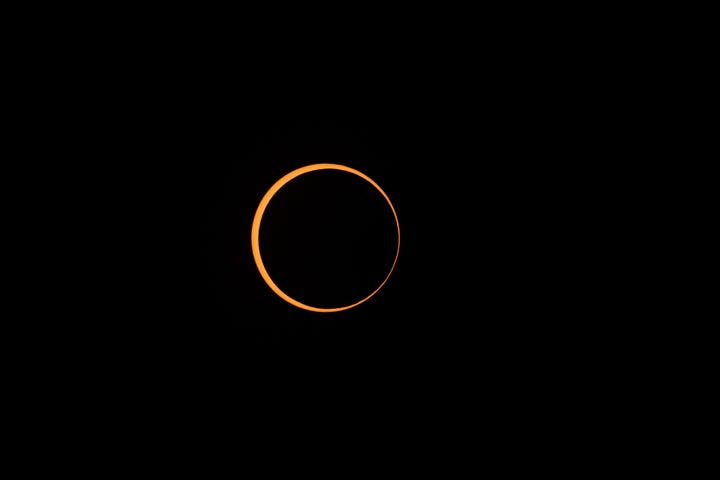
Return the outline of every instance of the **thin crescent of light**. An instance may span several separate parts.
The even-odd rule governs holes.
[[[389,198],[379,185],[366,175],[359,171],[343,165],[326,163],[319,163],[305,166],[292,171],[281,178],[269,189],[260,202],[254,217],[251,232],[251,242],[254,259],[261,276],[272,290],[285,301],[299,308],[315,312],[336,312],[350,309],[359,305],[370,299],[385,285],[393,271],[399,255],[400,245],[400,227],[396,212]],[[283,186],[300,175],[310,172],[325,169],[345,171],[358,176],[373,185],[384,197],[392,210],[397,228],[398,240],[396,254],[389,272],[381,284],[369,295],[363,299],[351,305],[333,308],[320,308],[307,305],[289,296],[278,287],[271,278],[265,267],[260,253],[259,240],[260,227],[263,215],[271,199]]]

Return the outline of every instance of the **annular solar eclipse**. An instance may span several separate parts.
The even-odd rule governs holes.
[[[254,217],[251,230],[251,241],[253,256],[260,275],[266,283],[280,298],[294,306],[308,311],[329,313],[351,309],[369,300],[382,288],[391,276],[398,258],[400,247],[400,230],[398,218],[394,207],[389,197],[376,182],[360,171],[340,164],[318,163],[296,169],[285,175],[269,188],[261,200]],[[260,237],[263,215],[274,195],[287,184],[301,175],[318,170],[337,170],[346,172],[356,175],[369,183],[380,192],[389,205],[393,215],[397,229],[397,246],[392,264],[383,281],[368,296],[353,304],[330,308],[321,308],[305,304],[283,292],[272,279],[264,265],[260,248]]]

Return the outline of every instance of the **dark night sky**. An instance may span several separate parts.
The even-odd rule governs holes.
[[[326,75],[301,75],[314,69],[308,61],[230,64],[211,54],[146,63],[141,81],[132,75],[94,83],[85,105],[72,104],[79,118],[71,136],[58,137],[58,146],[71,145],[88,163],[92,181],[82,184],[90,193],[77,196],[82,228],[89,231],[80,247],[89,264],[80,283],[60,303],[82,297],[83,313],[76,321],[49,329],[101,354],[132,352],[114,357],[120,368],[129,363],[148,365],[180,378],[192,371],[201,379],[261,373],[271,366],[303,372],[326,368],[336,373],[365,368],[384,378],[459,378],[479,374],[495,379],[572,369],[578,354],[592,346],[602,310],[596,288],[587,283],[589,265],[601,261],[604,253],[588,246],[600,233],[590,224],[595,206],[587,200],[603,150],[585,114],[598,100],[577,81],[571,89],[563,79],[563,66],[549,62],[508,64],[505,57],[488,52],[476,65],[440,55],[430,76],[425,56],[408,57],[401,63],[378,60],[371,69],[340,62]],[[402,244],[395,272],[374,298],[351,310],[332,314],[310,313],[287,304],[272,292],[258,274],[250,248],[251,223],[260,199],[276,180],[297,167],[322,162],[344,164],[371,176],[390,196],[400,221]],[[318,303],[345,302],[374,283],[387,266],[389,231],[386,207],[361,180],[338,173],[320,172],[298,178],[279,193],[267,211],[267,264],[290,291]]]
[[[399,72],[390,80],[360,78],[344,83],[293,83],[260,79],[237,86],[234,76],[198,83],[194,94],[164,82],[107,99],[104,109],[118,112],[111,123],[96,122],[88,127],[88,155],[109,152],[91,188],[111,200],[93,212],[94,226],[108,224],[101,237],[113,244],[99,254],[114,267],[94,267],[120,272],[114,279],[121,288],[95,286],[97,299],[112,298],[110,313],[128,319],[119,323],[120,337],[146,337],[170,346],[185,345],[192,352],[353,352],[373,352],[424,359],[499,349],[518,359],[555,340],[584,286],[574,280],[584,260],[580,245],[590,233],[579,226],[585,216],[576,194],[590,185],[587,166],[594,155],[591,147],[583,166],[576,156],[585,132],[575,113],[576,102],[559,103],[557,89],[548,83],[545,96],[530,92],[505,77],[521,78],[522,73],[454,77],[432,84]],[[366,173],[384,189],[396,207],[403,243],[395,271],[383,289],[369,301],[344,313],[320,314],[299,310],[278,298],[259,277],[250,249],[250,226],[259,201],[273,183],[296,167],[325,162],[346,165]],[[368,287],[385,267],[388,251],[388,218],[384,204],[368,185],[349,174],[318,172],[298,178],[280,192],[267,212],[267,236],[268,263],[292,290],[320,302],[342,302]],[[322,275],[302,281],[303,271]]]
[[[583,215],[568,196],[578,185],[568,185],[568,165],[577,129],[570,118],[558,118],[557,103],[550,106],[495,79],[486,82],[481,95],[469,85],[441,88],[431,95],[358,85],[328,90],[308,90],[304,99],[251,88],[226,105],[211,96],[213,108],[190,112],[180,132],[168,131],[180,161],[170,158],[166,170],[158,171],[173,233],[179,235],[168,244],[171,266],[159,275],[173,288],[160,288],[167,301],[161,323],[210,352],[251,352],[300,358],[322,354],[354,358],[416,358],[421,364],[456,357],[499,354],[511,364],[544,357],[572,325],[574,302],[583,291],[573,278],[583,259],[572,255],[583,232],[571,226]],[[371,176],[391,197],[401,224],[402,244],[397,266],[386,286],[368,302],[345,312],[320,314],[299,310],[277,297],[259,277],[250,249],[250,225],[260,199],[275,181],[297,167],[323,162],[344,164]],[[346,303],[386,271],[388,248],[393,249],[394,234],[388,225],[367,223],[389,221],[385,208],[364,182],[339,173],[315,173],[298,178],[279,192],[266,213],[266,264],[290,290],[320,306]],[[361,235],[356,223],[366,222]]]
[[[533,450],[566,419],[569,443],[581,445],[571,431],[611,415],[597,387],[633,340],[620,300],[633,296],[637,276],[623,266],[627,228],[644,212],[636,210],[618,220],[608,212],[623,210],[615,192],[630,183],[620,137],[631,136],[634,126],[614,92],[624,88],[622,72],[614,76],[599,67],[592,42],[607,38],[605,27],[586,42],[575,41],[586,20],[579,18],[564,29],[552,29],[532,12],[472,15],[452,11],[447,23],[436,21],[434,8],[426,21],[371,11],[389,22],[386,41],[363,21],[350,43],[319,34],[316,46],[304,44],[312,32],[300,21],[301,34],[282,37],[262,28],[252,32],[253,16],[228,16],[223,27],[215,11],[207,21],[174,22],[167,14],[150,21],[147,40],[126,24],[103,43],[99,33],[78,34],[72,45],[44,41],[39,57],[27,56],[41,71],[30,80],[33,103],[23,113],[49,131],[28,141],[24,161],[33,183],[17,198],[41,206],[27,221],[40,230],[27,241],[41,265],[24,269],[48,293],[36,294],[22,307],[29,345],[18,359],[40,365],[28,381],[43,386],[42,400],[65,397],[75,410],[99,409],[98,418],[138,424],[131,437],[133,446],[156,419],[171,436],[212,425],[234,439],[225,446],[238,451],[234,438],[245,436],[253,445],[274,445],[288,431],[316,433],[314,420],[324,417],[340,432],[323,437],[348,450],[340,434],[368,428],[374,449],[376,438],[394,456],[396,438],[405,438],[415,457],[435,452],[441,442],[475,462],[474,433],[508,457],[516,456],[513,442],[529,439]],[[377,182],[393,201],[402,233],[397,265],[386,285],[370,300],[345,312],[323,314],[297,309],[274,294],[259,275],[251,253],[251,223],[262,196],[280,177],[299,167],[316,163],[337,163],[359,170]],[[385,202],[362,180],[340,172],[314,172],[289,183],[268,206],[261,240],[267,268],[290,294],[320,307],[354,301],[383,278],[394,248],[395,235]],[[258,435],[246,433],[245,424],[259,423]],[[556,23],[566,24],[565,15],[549,13]],[[444,474],[455,460],[437,462]],[[344,31],[346,20],[335,17],[334,26]],[[222,438],[201,433],[193,441]],[[307,437],[290,442],[315,445]],[[312,424],[292,429],[295,420]]]

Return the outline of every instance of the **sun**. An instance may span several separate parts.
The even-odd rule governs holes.
[[[400,249],[400,228],[398,218],[394,207],[389,197],[376,182],[360,171],[343,165],[326,163],[319,163],[305,166],[292,171],[281,178],[269,189],[260,202],[254,217],[251,230],[251,241],[253,256],[260,274],[269,287],[282,299],[298,308],[314,312],[331,313],[350,309],[364,303],[372,297],[383,287],[390,277],[396,265]],[[289,182],[303,174],[320,170],[338,170],[353,174],[367,181],[382,194],[392,211],[397,229],[397,247],[394,259],[387,275],[377,288],[370,295],[355,303],[344,306],[332,308],[320,308],[305,304],[289,296],[276,285],[265,268],[260,251],[259,237],[263,215],[270,201],[279,190]]]

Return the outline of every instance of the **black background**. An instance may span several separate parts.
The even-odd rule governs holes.
[[[277,357],[291,351],[295,358],[327,351],[363,360],[389,355],[428,364],[457,355],[499,355],[518,363],[544,357],[546,349],[576,343],[558,339],[579,326],[574,317],[594,315],[592,304],[577,310],[578,299],[588,295],[586,264],[604,253],[591,249],[593,208],[587,193],[597,187],[594,172],[602,150],[582,108],[594,105],[593,93],[561,84],[563,65],[543,65],[556,79],[526,81],[537,72],[529,67],[502,68],[501,59],[479,61],[476,71],[448,68],[441,77],[421,75],[421,67],[375,68],[364,76],[344,64],[308,79],[301,74],[314,67],[302,62],[264,71],[255,63],[224,69],[210,59],[201,59],[216,67],[183,76],[181,66],[131,70],[137,81],[112,79],[95,83],[66,119],[59,111],[57,121],[71,124],[72,134],[57,141],[86,161],[77,169],[79,226],[85,229],[83,258],[92,258],[83,285],[95,292],[87,304],[91,311],[121,318],[107,337],[131,338],[161,352],[164,345],[190,352],[250,352]],[[259,201],[272,184],[295,167],[324,162],[344,164],[366,173],[386,191],[396,208],[402,230],[402,246],[395,273],[375,298],[349,311],[326,315],[302,311],[280,300],[259,277],[250,249],[250,227]]]
[[[250,47],[238,52],[219,39],[129,50],[103,44],[95,54],[81,55],[77,66],[65,57],[51,72],[60,78],[43,106],[51,113],[42,120],[57,129],[46,144],[72,161],[54,162],[43,173],[68,202],[49,202],[43,207],[58,215],[47,231],[56,239],[50,257],[59,263],[43,281],[60,287],[42,304],[52,310],[37,332],[60,358],[78,360],[72,371],[90,371],[91,385],[108,380],[111,389],[122,379],[129,392],[161,392],[164,412],[191,401],[210,416],[215,408],[251,403],[233,413],[247,419],[268,406],[280,416],[303,400],[324,407],[350,408],[351,401],[399,415],[410,425],[418,409],[436,408],[455,421],[466,421],[481,409],[494,422],[544,420],[546,409],[570,409],[589,392],[587,381],[611,354],[598,354],[607,335],[616,335],[618,325],[606,322],[612,306],[603,300],[615,293],[598,271],[608,256],[598,208],[603,172],[608,169],[606,137],[613,134],[600,112],[608,94],[582,59],[587,52],[533,42],[534,35],[506,37],[497,31],[461,48],[440,47],[432,42],[410,48],[381,49],[367,57],[364,48],[343,47],[316,57],[302,51],[255,55]],[[400,220],[402,243],[396,269],[379,294],[354,309],[331,314],[310,313],[283,302],[262,280],[251,256],[250,227],[260,199],[275,181],[297,167],[320,162],[338,163],[358,169],[376,181],[390,197]],[[332,210],[311,220],[327,235],[345,231],[342,243],[358,242],[352,227]],[[367,260],[338,271],[347,283],[377,271]],[[351,202],[352,188],[322,187],[346,196],[346,208],[363,214],[366,201]],[[329,268],[344,264],[344,250],[334,247],[340,261],[323,263]],[[304,199],[310,206],[322,192],[307,190]],[[339,281],[329,293],[337,299],[346,292]],[[291,229],[295,218],[274,227]],[[301,244],[312,247],[316,237],[309,236]]]
[[[508,6],[504,12],[437,12],[433,10],[376,11],[312,14],[330,33],[279,8],[262,25],[252,13],[132,12],[129,22],[118,12],[88,21],[78,12],[82,29],[50,18],[49,36],[16,36],[12,42],[35,47],[12,72],[23,86],[7,93],[22,105],[7,133],[22,132],[18,166],[29,174],[9,206],[22,220],[7,232],[24,245],[10,252],[22,267],[11,283],[26,294],[4,327],[20,326],[26,335],[4,335],[5,343],[19,352],[10,362],[23,381],[21,391],[39,422],[67,421],[56,444],[66,445],[65,432],[77,432],[81,418],[94,430],[85,438],[105,449],[100,439],[123,432],[121,454],[141,443],[152,456],[164,446],[208,444],[243,460],[259,451],[274,457],[268,465],[289,464],[279,444],[312,447],[311,462],[354,452],[444,473],[452,466],[498,458],[502,469],[564,462],[586,451],[605,453],[627,437],[626,417],[645,410],[631,394],[657,365],[642,349],[656,325],[647,313],[644,255],[658,274],[666,267],[646,252],[653,242],[633,235],[656,204],[640,190],[655,167],[633,166],[647,144],[665,145],[658,133],[642,136],[645,104],[662,119],[663,102],[646,88],[655,80],[633,75],[653,39],[644,35],[634,49],[610,47],[616,25],[595,12],[557,12]],[[403,239],[396,268],[386,285],[372,299],[348,311],[324,315],[299,309],[278,298],[262,280],[251,257],[250,228],[259,200],[275,181],[296,167],[319,162],[341,163],[367,173],[388,193],[398,214]],[[301,295],[336,302],[370,280],[386,251],[387,226],[349,221],[378,211],[359,186],[318,176],[285,188],[268,214],[267,233],[297,230],[264,246],[275,274]],[[336,283],[306,271],[316,265],[333,272]],[[349,437],[370,440],[358,449],[344,442]],[[21,176],[7,173],[4,184],[12,187]],[[609,433],[609,448],[596,432]]]
[[[572,364],[571,356],[586,347],[593,305],[577,303],[591,293],[584,280],[584,262],[596,253],[582,249],[593,232],[586,230],[587,205],[579,200],[583,189],[592,188],[587,166],[577,158],[584,127],[567,104],[558,102],[554,84],[537,95],[503,77],[456,78],[432,85],[381,81],[324,82],[320,85],[271,83],[238,86],[231,80],[201,85],[200,92],[188,97],[182,95],[140,96],[137,110],[126,113],[123,135],[111,134],[122,154],[117,163],[130,187],[118,201],[121,212],[131,211],[117,259],[128,255],[132,271],[120,262],[126,297],[121,296],[118,307],[128,316],[124,333],[162,354],[165,347],[182,361],[229,369],[278,363],[292,369],[306,360],[329,368],[373,366],[386,373],[384,364],[402,366],[417,376],[436,366],[462,376],[477,363],[496,364],[488,375],[518,374],[542,365]],[[393,201],[401,224],[402,246],[395,272],[376,298],[348,311],[325,315],[303,311],[279,299],[260,278],[250,250],[250,225],[260,199],[276,180],[296,167],[319,162],[341,163],[364,172],[380,184]],[[339,229],[317,216],[315,225],[325,225],[327,234]],[[346,271],[347,279],[364,275],[359,271]],[[510,80],[522,78],[524,72],[511,72]]]

